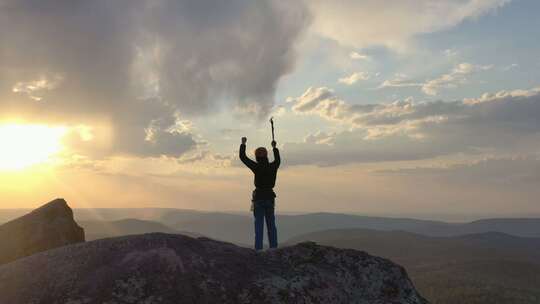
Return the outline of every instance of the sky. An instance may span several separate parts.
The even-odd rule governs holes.
[[[282,162],[276,189],[278,212],[346,212],[360,214],[458,219],[498,216],[540,216],[540,20],[536,17],[540,4],[537,0],[335,0],[199,0],[92,0],[0,0],[0,208],[32,208],[60,196],[78,208],[137,207],[164,207],[221,211],[249,211],[252,175],[237,159],[240,137],[248,137],[248,151],[271,144],[269,117],[274,117]]]

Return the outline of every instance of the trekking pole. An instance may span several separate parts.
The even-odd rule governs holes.
[[[272,141],[275,141],[274,134],[274,126],[273,117],[271,117],[270,120],[271,125],[272,137]]]

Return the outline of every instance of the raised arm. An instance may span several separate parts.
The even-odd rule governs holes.
[[[242,142],[239,149],[239,157],[242,162],[249,168],[254,172],[257,164],[246,155],[246,145],[247,139],[246,137],[242,137]]]
[[[280,166],[281,160],[279,151],[276,146],[277,146],[277,143],[274,141],[272,141],[273,152],[274,156],[274,164],[278,167]]]

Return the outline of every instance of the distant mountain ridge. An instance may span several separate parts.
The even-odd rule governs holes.
[[[79,224],[85,229],[86,235],[86,239],[89,241],[97,239],[112,237],[150,233],[157,232],[173,234],[181,234],[194,237],[198,237],[202,235],[194,233],[176,230],[158,222],[136,219],[121,219],[123,220],[111,221],[80,221]]]
[[[332,229],[360,228],[387,231],[400,230],[430,236],[453,236],[494,231],[521,236],[533,237],[540,236],[540,219],[522,219],[508,220],[504,219],[482,220],[469,223],[449,223],[433,221],[409,219],[372,217],[342,214],[324,213],[315,213],[302,215],[277,215],[277,223],[280,240],[286,240],[307,233]],[[239,244],[251,244],[253,236],[253,221],[250,215],[214,213],[185,214],[181,212],[172,211],[160,220],[171,228],[196,232],[214,238]]]
[[[492,259],[516,259],[540,264],[540,238],[524,237],[519,237],[497,232],[492,232],[446,237],[438,237],[428,236],[402,231],[383,231],[364,229],[336,229],[310,233],[292,238],[285,243],[294,244],[299,242],[312,241],[324,244],[332,244],[337,247],[361,249],[370,252],[402,261],[410,257],[416,259],[421,258],[425,260],[451,257],[454,260],[467,260],[484,259],[488,257]]]
[[[387,231],[400,230],[430,236],[453,236],[489,232],[501,232],[517,236],[532,237],[540,237],[540,218],[492,219],[486,219],[465,223],[448,223],[439,221],[421,220],[405,218],[391,218],[329,213],[312,213],[297,215],[277,215],[277,222],[281,240],[286,240],[307,233],[332,229],[360,228]],[[131,208],[123,209],[74,209],[76,219],[81,222],[97,221],[102,222],[112,222],[128,218],[155,222],[167,226],[151,230],[147,229],[143,232],[168,232],[167,229],[203,235],[217,239],[245,245],[251,245],[253,236],[253,217],[248,213],[205,212],[201,211],[164,208]],[[0,210],[0,218],[2,218],[2,210]]]

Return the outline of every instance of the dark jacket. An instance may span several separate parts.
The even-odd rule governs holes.
[[[270,163],[267,158],[261,159],[257,159],[257,163],[246,156],[246,144],[240,144],[239,156],[240,160],[255,174],[254,183],[256,188],[253,192],[253,201],[259,200],[272,199],[276,197],[276,196],[273,190],[276,181],[277,171],[280,165],[280,157],[279,150],[273,147],[274,161]]]

